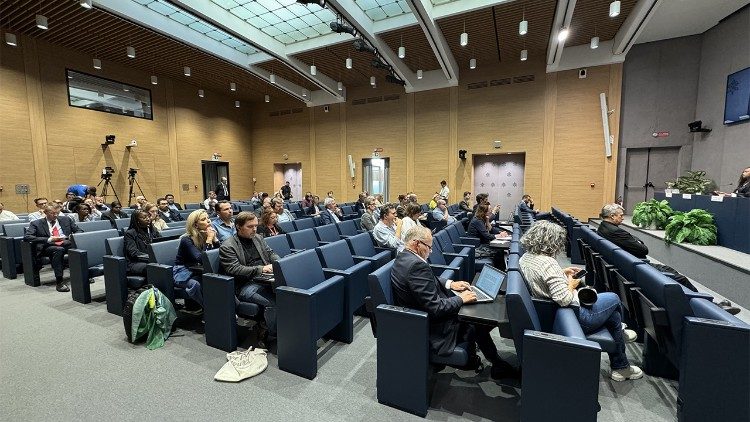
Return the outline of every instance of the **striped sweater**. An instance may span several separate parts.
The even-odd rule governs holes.
[[[540,255],[532,254],[527,252],[521,257],[519,262],[521,271],[530,289],[533,296],[539,298],[551,299],[559,305],[565,307],[572,305],[579,306],[577,291],[569,291],[567,279],[562,268],[555,258],[544,255]]]

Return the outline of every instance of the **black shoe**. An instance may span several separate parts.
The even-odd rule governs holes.
[[[728,300],[723,300],[719,302],[717,302],[717,305],[723,308],[727,307],[731,307],[732,305],[732,303]]]
[[[507,378],[520,378],[519,371],[507,362],[501,360],[501,361],[493,363],[491,370],[491,379],[497,380]]]
[[[57,283],[56,288],[57,291],[60,292],[69,292],[70,290],[67,284],[68,283],[59,282],[61,283]]]
[[[723,310],[727,312],[732,315],[737,315],[741,310],[737,307],[733,306],[729,305],[731,306],[721,306]]]
[[[469,356],[467,364],[459,369],[470,371],[474,371],[478,373],[484,369],[484,366],[480,357],[476,354],[472,356]]]

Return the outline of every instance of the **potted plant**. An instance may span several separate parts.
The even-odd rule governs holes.
[[[667,244],[684,242],[699,245],[715,245],[717,241],[717,229],[712,214],[702,209],[694,209],[686,213],[676,212],[670,219],[665,229],[665,241]]]
[[[667,225],[669,218],[675,213],[666,200],[659,201],[655,199],[651,199],[650,201],[641,202],[636,205],[633,211],[632,223],[640,227],[648,229],[663,229]]]
[[[707,172],[700,170],[688,171],[685,175],[681,176],[674,180],[666,182],[667,187],[671,189],[677,189],[680,193],[691,194],[702,194],[714,190],[715,186],[715,182],[712,180],[705,177],[706,173]]]

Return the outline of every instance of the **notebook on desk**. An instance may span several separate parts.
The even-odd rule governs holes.
[[[471,288],[477,296],[477,301],[474,303],[484,303],[494,301],[506,276],[506,273],[491,266],[485,264],[477,280],[472,284]],[[459,295],[459,292],[454,291],[454,294]]]

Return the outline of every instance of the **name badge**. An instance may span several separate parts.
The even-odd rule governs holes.
[[[665,196],[668,198],[672,198],[672,196],[673,196],[671,191],[669,192],[665,192]]]
[[[692,199],[692,195],[690,194],[682,194],[682,198],[687,200]]]
[[[711,197],[711,201],[714,202],[723,202],[724,196],[718,195],[720,196],[716,196],[712,195]]]

